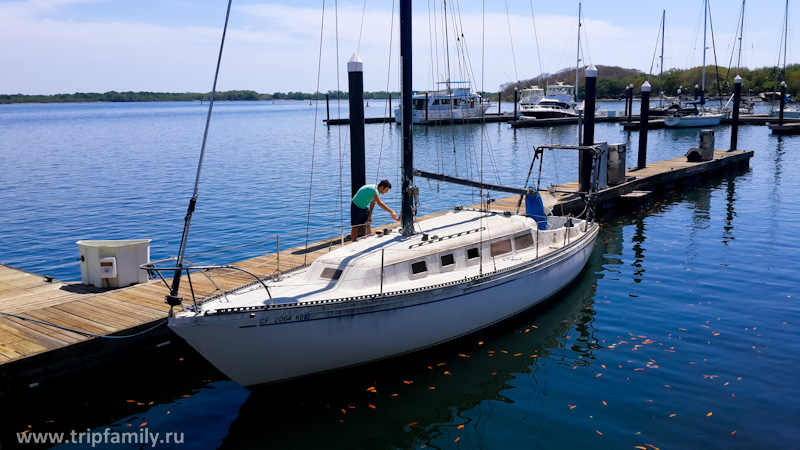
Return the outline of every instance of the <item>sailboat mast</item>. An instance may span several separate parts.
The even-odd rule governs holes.
[[[401,67],[401,98],[402,114],[401,127],[403,148],[402,167],[402,186],[401,191],[402,199],[401,212],[402,236],[408,236],[414,234],[414,217],[412,209],[413,199],[412,187],[413,183],[413,155],[412,126],[412,59],[411,55],[412,45],[411,0],[401,0],[399,5],[400,15],[400,45]]]
[[[660,65],[660,69],[659,100],[659,106],[663,106],[663,71],[664,49],[665,22],[665,10],[662,10],[662,25],[661,48]]]
[[[789,0],[786,0],[784,22],[784,39],[783,62],[783,81],[786,81],[786,65],[787,49],[788,27],[788,14]]]
[[[581,46],[580,48],[581,26],[581,11],[582,3],[579,3],[578,22],[578,34],[577,45],[576,68],[576,73],[575,77],[576,79],[575,83],[574,96],[574,100],[577,104],[578,98],[578,90],[580,66],[580,60],[581,62],[580,54]]]
[[[743,0],[742,5],[741,17],[740,30],[740,34],[738,39],[739,41],[739,49],[737,61],[737,75],[739,75],[739,71],[741,62],[742,47],[743,31],[744,24],[745,6],[745,0]]]
[[[705,86],[706,64],[706,53],[707,45],[706,41],[707,35],[707,18],[708,4],[707,0],[704,0],[704,25],[703,58],[702,78],[701,85],[701,91],[700,104],[703,105],[705,104]]]

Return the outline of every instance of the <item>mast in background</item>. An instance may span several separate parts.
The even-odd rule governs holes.
[[[402,198],[401,213],[401,231],[403,236],[408,236],[414,234],[414,215],[412,210],[413,200],[413,157],[412,124],[412,61],[411,54],[412,50],[411,25],[411,0],[401,0],[399,5],[400,15],[400,45],[401,67],[401,98],[402,114],[401,127],[403,148],[402,159],[402,179],[401,194]]]

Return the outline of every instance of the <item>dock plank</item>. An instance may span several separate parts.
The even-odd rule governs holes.
[[[115,331],[140,324],[139,320],[95,306],[90,303],[86,303],[83,299],[72,303],[56,306],[55,308],[83,318],[92,320],[106,325],[113,328]]]
[[[55,324],[83,332],[102,335],[116,331],[116,329],[98,322],[78,316],[65,311],[60,310],[54,307],[50,307],[44,309],[26,312],[26,316],[32,317],[46,322]]]
[[[11,321],[19,321],[20,323],[24,322],[25,326],[32,330],[45,334],[53,338],[68,344],[84,341],[89,338],[87,336],[69,331],[54,327],[30,321],[24,321],[21,319],[15,318]]]
[[[8,331],[19,336],[18,341],[32,342],[47,349],[52,349],[62,347],[68,343],[28,327],[24,321],[15,322],[12,317],[4,317],[0,319],[0,329]]]

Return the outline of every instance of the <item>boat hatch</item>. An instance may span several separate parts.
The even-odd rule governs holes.
[[[335,281],[341,277],[343,270],[331,267],[326,267],[328,268],[324,268],[320,275],[320,278]]]

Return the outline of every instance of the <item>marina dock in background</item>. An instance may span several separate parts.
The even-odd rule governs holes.
[[[514,120],[513,114],[509,113],[496,114],[487,114],[482,118],[458,119],[451,121],[438,121],[421,122],[417,125],[433,126],[459,124],[499,123],[508,121],[512,128],[545,127],[564,125],[573,125],[578,123],[578,118],[558,118],[523,120]],[[602,122],[621,123],[625,130],[639,131],[639,115],[632,115],[629,121],[627,116],[616,115],[614,116],[597,116],[594,120],[598,123]],[[739,119],[739,125],[764,126],[777,124],[778,118],[763,114],[741,115]],[[667,128],[662,117],[651,117],[648,121],[648,130]],[[364,119],[364,124],[395,123],[395,119],[391,117],[368,117]],[[331,126],[349,125],[349,118],[341,119],[323,119],[324,124]],[[800,123],[800,118],[784,118],[784,123],[791,124]],[[732,124],[732,118],[723,118],[721,124]]]
[[[163,281],[157,279],[144,283],[117,289],[101,289],[79,283],[63,282],[0,264],[0,361],[0,393],[29,389],[58,377],[117,361],[143,351],[164,345],[177,338],[165,325],[169,308],[163,301],[169,290]],[[748,170],[753,151],[727,151],[717,149],[710,161],[689,162],[685,156],[649,164],[641,170],[629,170],[624,182],[598,191],[598,213],[641,207],[660,193],[689,188],[708,179]],[[234,263],[259,277],[265,277],[310,263],[342,242],[340,237],[310,244],[308,248],[296,247]],[[247,274],[229,269],[214,269],[205,276],[195,274],[181,286],[180,297],[192,298],[191,288],[200,297],[231,289],[253,281]],[[578,214],[586,207],[576,181],[555,187],[557,202],[553,210],[559,214]],[[517,211],[519,196],[497,199],[491,205],[492,211]]]

